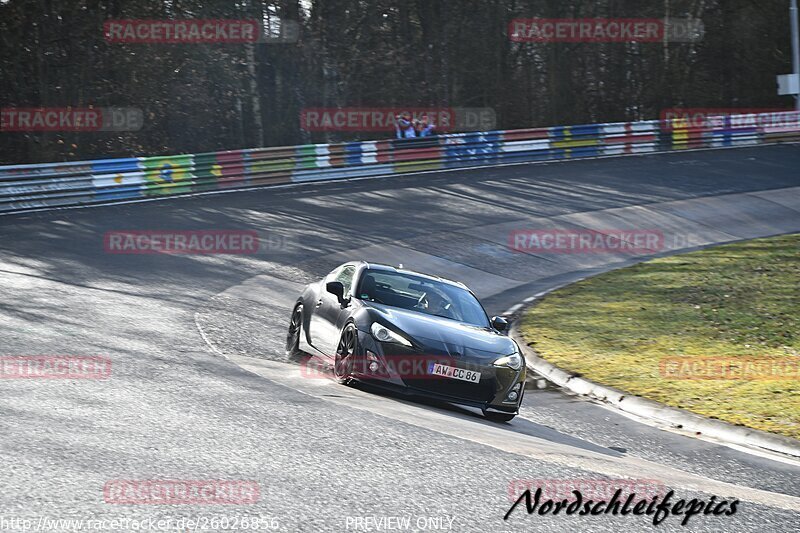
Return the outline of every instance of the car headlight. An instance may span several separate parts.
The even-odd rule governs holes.
[[[411,347],[412,343],[402,336],[387,328],[375,321],[371,326],[371,332],[373,337],[380,342],[389,343],[396,343]]]
[[[496,366],[505,366],[510,368],[514,370],[519,370],[522,365],[522,358],[520,354],[516,353],[508,356],[502,357],[496,360],[493,364]]]

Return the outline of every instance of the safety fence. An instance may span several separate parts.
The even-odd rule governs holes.
[[[433,137],[239,150],[197,154],[96,160],[79,162],[0,166],[0,213],[44,208],[118,202],[212,191],[358,177],[383,176],[414,172],[514,163],[716,147],[752,145],[767,143],[800,141],[800,112],[707,117],[699,124],[680,119],[568,126],[514,130],[445,134]]]

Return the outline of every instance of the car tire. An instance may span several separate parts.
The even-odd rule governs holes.
[[[298,304],[292,313],[288,330],[286,344],[286,354],[289,359],[298,359],[304,355],[304,353],[300,348],[300,336],[302,335],[303,313],[303,304]]]
[[[485,418],[493,422],[508,422],[515,418],[516,414],[512,413],[506,413],[488,412],[484,411],[483,413]]]
[[[343,330],[336,351],[334,363],[334,376],[337,382],[341,384],[347,384],[352,380],[354,364],[358,349],[358,331],[353,323],[348,323]]]

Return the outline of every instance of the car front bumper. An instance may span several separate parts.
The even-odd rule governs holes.
[[[377,341],[370,333],[359,330],[359,348],[354,366],[353,377],[358,379],[394,389],[400,389],[407,393],[453,403],[476,407],[486,411],[517,414],[523,396],[526,371],[524,362],[518,370],[505,366],[496,366],[492,363],[504,355],[467,353],[456,357],[441,349],[413,348]],[[436,363],[465,371],[458,374],[466,375],[470,372],[480,372],[480,377],[476,383],[432,374],[432,366]]]

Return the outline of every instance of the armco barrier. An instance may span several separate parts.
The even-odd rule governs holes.
[[[42,208],[97,204],[260,186],[357,177],[390,175],[409,172],[472,167],[497,164],[680,150],[684,149],[746,145],[800,140],[800,112],[784,112],[753,115],[709,117],[701,127],[680,119],[584,125],[516,130],[448,134],[418,139],[373,141],[240,150],[198,154],[98,160],[79,162],[0,166],[0,214]]]

